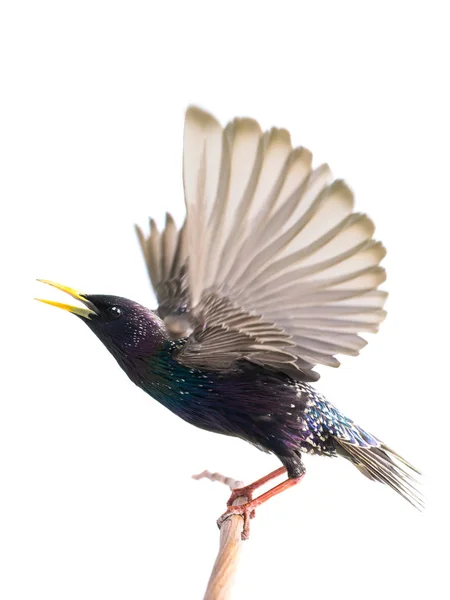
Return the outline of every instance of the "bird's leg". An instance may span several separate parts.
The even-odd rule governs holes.
[[[254,514],[255,509],[262,504],[274,496],[286,490],[300,482],[304,475],[304,472],[298,477],[294,478],[290,478],[274,487],[256,498],[251,500],[245,504],[229,506],[226,512],[218,519],[217,523],[220,529],[223,522],[228,518],[234,515],[241,515],[244,519],[244,525],[242,533],[242,540],[248,539],[250,528],[250,520]]]
[[[287,468],[281,467],[276,470],[248,485],[244,487],[238,488],[233,489],[230,497],[227,502],[227,506],[231,506],[234,501],[239,497],[245,497],[250,502],[253,498],[252,494],[254,490],[255,490],[269,481],[285,473]]]

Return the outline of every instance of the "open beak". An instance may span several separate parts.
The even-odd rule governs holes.
[[[92,302],[86,299],[84,295],[73,289],[66,286],[49,281],[48,280],[38,279],[37,281],[50,285],[69,294],[70,296],[84,304],[84,307],[74,306],[50,300],[36,298],[38,301],[63,309],[79,316],[85,319],[90,319],[92,315],[97,315],[98,312]]]

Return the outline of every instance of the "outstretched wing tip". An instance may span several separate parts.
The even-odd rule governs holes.
[[[188,106],[185,115],[185,128],[191,126],[195,126],[201,128],[207,128],[212,126],[216,127],[220,127],[218,120],[209,112],[196,105],[192,104]]]
[[[160,231],[154,218],[149,218],[149,231],[147,235],[140,226],[136,224],[135,229],[145,261],[149,277],[159,305],[158,310],[159,316],[165,319],[167,327],[171,335],[182,337],[187,330],[188,324],[186,319],[179,317],[178,310],[187,308],[188,298],[186,272],[187,255],[185,241],[185,229],[184,224],[178,229],[172,214],[166,211],[164,227]]]
[[[165,217],[165,222],[166,226],[169,224],[174,224],[175,222],[175,221],[171,213],[167,211],[166,210]]]
[[[144,234],[142,228],[139,224],[135,223],[134,226],[135,231],[140,241],[144,239]]]
[[[256,120],[239,116],[223,128],[213,115],[196,105],[191,105],[186,109],[184,144],[184,180],[187,214],[185,223],[178,231],[171,213],[166,214],[165,226],[160,232],[154,220],[150,219],[150,233],[147,239],[140,228],[136,228],[153,284],[160,290],[171,288],[165,284],[176,274],[183,283],[184,300],[189,299],[189,312],[193,327],[197,324],[202,332],[202,347],[195,350],[196,356],[208,362],[208,328],[213,329],[212,353],[221,351],[218,335],[223,329],[228,350],[232,348],[228,332],[235,331],[246,359],[264,360],[266,347],[273,364],[286,365],[308,377],[320,377],[312,370],[315,365],[340,366],[335,354],[357,354],[368,343],[357,335],[362,331],[374,333],[387,314],[382,308],[388,293],[378,289],[386,277],[384,267],[379,265],[386,253],[384,246],[372,238],[376,227],[367,215],[354,212],[354,192],[344,179],[334,179],[327,163],[312,171],[312,153],[303,146],[293,147],[288,129],[274,127],[264,133]],[[293,356],[291,341],[297,337],[300,341]],[[277,341],[275,348],[271,345],[274,334],[286,342]],[[195,346],[195,328],[190,347]],[[297,323],[294,336],[291,323]],[[252,318],[258,314],[258,324]]]
[[[361,331],[375,332],[385,316],[382,307],[387,294],[377,289],[386,279],[385,269],[380,264],[386,252],[382,244],[372,239],[375,227],[370,218],[354,211],[354,192],[344,179],[333,179],[330,167],[325,163],[312,171],[312,153],[305,147],[292,148],[290,132],[283,128],[273,128],[263,133],[255,119],[236,118],[222,129],[214,118],[197,107],[189,107],[188,118],[198,122],[185,149],[185,190],[188,215],[189,272],[192,318],[201,325],[204,360],[208,360],[208,338],[205,334],[205,322],[212,331],[214,352],[221,351],[216,339],[222,328],[230,349],[230,332],[234,331],[241,346],[247,344],[245,356],[258,362],[264,359],[263,347],[267,347],[266,364],[278,361],[281,367],[287,363],[305,372],[317,365],[340,366],[335,354],[357,355],[367,342],[358,335]],[[285,346],[278,340],[275,350],[271,344],[274,334],[285,341]],[[252,321],[253,315],[260,315],[259,325]],[[292,354],[292,340],[297,351]]]

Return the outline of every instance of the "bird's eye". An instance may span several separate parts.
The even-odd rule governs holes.
[[[107,309],[107,314],[111,319],[115,319],[119,318],[122,314],[122,312],[120,308],[116,306],[112,306]]]

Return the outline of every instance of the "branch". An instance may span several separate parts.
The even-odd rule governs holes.
[[[236,575],[238,562],[242,547],[242,534],[244,521],[242,516],[238,515],[233,515],[224,521],[220,529],[220,541],[218,554],[212,570],[205,595],[203,600],[229,600],[231,597],[231,589]],[[211,473],[208,470],[192,477],[197,480],[206,478],[212,481],[218,481],[229,486],[231,490],[242,487],[244,484],[240,481],[235,480],[217,473]],[[232,505],[239,505],[244,504],[249,500],[245,497],[237,497]]]

